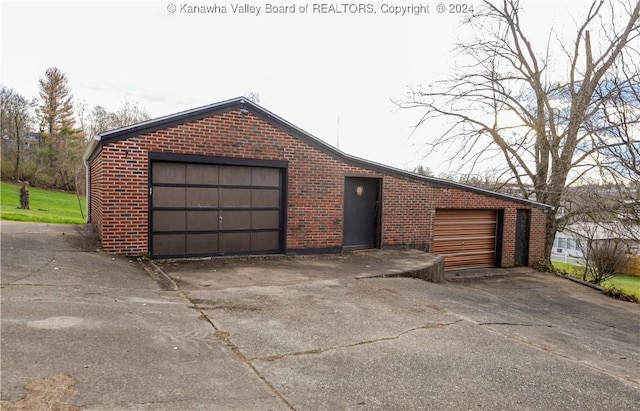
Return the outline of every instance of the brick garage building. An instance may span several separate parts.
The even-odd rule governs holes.
[[[444,255],[446,268],[531,265],[543,256],[545,205],[435,178],[429,178],[350,156],[330,146],[259,106],[242,97],[99,134],[90,144],[84,156],[88,171],[89,222],[95,227],[106,252],[125,255],[149,254],[155,258],[163,258],[241,254],[336,252],[352,249],[404,247],[415,248]]]

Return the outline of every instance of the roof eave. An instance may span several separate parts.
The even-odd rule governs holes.
[[[89,144],[82,159],[89,161],[99,147],[106,144],[192,121],[199,120],[223,112],[239,108],[243,108],[289,132],[307,143],[336,158],[354,165],[380,172],[418,181],[441,187],[459,189],[523,204],[548,211],[553,208],[545,204],[463,184],[437,178],[423,176],[403,170],[350,155],[332,146],[244,97],[239,97],[197,108],[184,111],[98,134]]]
[[[99,136],[94,136],[88,143],[82,158],[84,162],[89,162],[93,155],[97,147],[99,146],[100,140]]]

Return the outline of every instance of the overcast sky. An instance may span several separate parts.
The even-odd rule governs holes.
[[[443,162],[444,154],[423,159],[421,141],[439,130],[437,125],[422,128],[412,137],[413,127],[421,112],[398,109],[391,101],[403,99],[410,85],[427,84],[444,78],[456,61],[452,48],[457,39],[466,35],[460,14],[438,11],[437,5],[449,1],[373,1],[368,9],[344,9],[341,3],[328,3],[324,10],[307,1],[136,1],[40,1],[1,1],[1,83],[28,97],[37,97],[38,80],[48,67],[55,66],[67,74],[75,100],[115,110],[125,102],[138,103],[153,118],[257,92],[263,107],[326,142],[350,154],[403,169],[411,169],[420,163],[438,173],[460,169],[460,164]],[[586,6],[586,1],[565,2],[537,0],[523,0],[523,4],[531,29],[546,37],[545,25],[573,25],[569,12]],[[268,5],[288,6],[287,13],[268,13]],[[240,13],[234,5],[254,5],[248,13]],[[195,13],[197,6],[203,6],[216,13]],[[411,4],[404,15],[389,12]],[[329,4],[334,4],[342,13],[332,13]],[[477,7],[478,1],[459,2]]]

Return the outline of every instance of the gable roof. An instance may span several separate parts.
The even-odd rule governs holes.
[[[184,111],[101,133],[95,136],[90,142],[83,156],[83,161],[90,161],[104,145],[193,121],[199,120],[233,110],[246,110],[288,133],[298,138],[307,144],[316,148],[337,159],[352,165],[361,167],[381,173],[428,184],[439,187],[459,189],[547,210],[552,209],[548,205],[476,187],[439,178],[422,176],[414,173],[350,155],[330,145],[244,97],[238,97],[232,99]]]

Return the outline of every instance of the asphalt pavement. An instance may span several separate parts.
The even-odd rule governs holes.
[[[636,409],[640,399],[640,305],[614,300],[590,288],[551,275],[527,269],[481,270],[449,273],[444,284],[397,276],[399,266],[412,269],[422,257],[419,253],[387,250],[340,255],[143,262],[104,254],[89,227],[1,222],[1,353],[0,374],[2,409],[188,410],[207,409],[237,410],[272,409],[320,410],[419,409]]]

